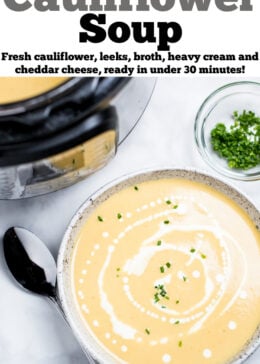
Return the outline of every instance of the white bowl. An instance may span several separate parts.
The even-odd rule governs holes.
[[[162,169],[160,170],[151,170],[124,176],[110,183],[99,190],[84,203],[73,218],[64,236],[58,256],[58,290],[60,299],[65,315],[75,334],[84,349],[99,363],[106,364],[111,362],[111,357],[87,330],[85,325],[78,311],[73,293],[71,273],[71,260],[75,242],[75,238],[89,216],[96,207],[110,196],[129,186],[135,185],[148,180],[154,180],[164,178],[184,178],[188,180],[200,182],[213,187],[214,189],[223,193],[233,200],[241,207],[245,210],[260,231],[260,213],[251,201],[239,191],[233,187],[218,179],[205,173],[190,169]],[[260,344],[260,326],[244,348],[242,348],[238,355],[231,360],[228,364],[242,364],[253,353]]]

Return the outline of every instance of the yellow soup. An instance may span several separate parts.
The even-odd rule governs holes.
[[[260,234],[244,211],[235,203],[223,194],[203,184],[182,179],[162,179],[142,183],[123,190],[115,194],[99,205],[89,217],[78,235],[73,253],[73,287],[75,300],[80,314],[88,329],[111,358],[111,363],[152,364],[168,363],[179,364],[223,364],[236,355],[253,335],[260,321]]]
[[[65,77],[0,77],[0,104],[4,104],[16,102],[37,96],[45,92],[47,92],[55,88],[63,83],[69,79]]]

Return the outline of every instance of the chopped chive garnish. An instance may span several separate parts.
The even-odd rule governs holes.
[[[178,344],[179,347],[182,347],[182,341],[179,341]]]
[[[120,213],[118,213],[117,216],[118,219],[121,219],[122,218],[122,214]]]
[[[181,301],[177,300],[175,302],[176,304],[180,304],[178,303]]]
[[[160,272],[163,273],[164,273],[165,270],[163,266],[160,266]]]
[[[229,168],[247,170],[254,167],[259,166],[260,160],[259,146],[260,140],[260,136],[259,132],[260,128],[260,118],[252,111],[243,110],[243,112],[233,111],[233,123],[229,126],[220,122],[210,131],[212,149],[216,152],[218,156],[225,159]]]
[[[170,202],[172,201],[168,200],[167,199],[166,204],[170,205],[172,203]]]
[[[150,330],[146,328],[145,331],[149,336],[150,334]]]
[[[159,293],[158,292],[154,294],[155,299],[159,299]]]
[[[183,276],[183,281],[186,282],[187,281],[187,277],[185,276]]]
[[[176,325],[180,323],[181,322],[178,320],[173,323]]]
[[[162,309],[166,309],[166,306],[161,306]]]
[[[204,259],[206,259],[206,255],[205,254],[201,254],[201,258]]]
[[[118,268],[115,269],[119,272],[120,270],[119,266]]]
[[[156,303],[160,301],[159,294],[158,292],[154,294],[154,299],[155,303]]]
[[[168,220],[166,220],[165,219],[164,224],[169,224],[171,222]]]
[[[134,186],[134,190],[137,191],[140,189],[136,186]]]
[[[167,296],[167,291],[165,290],[164,285],[158,285],[154,287],[157,291],[154,295],[154,301],[155,303],[159,302],[161,298],[163,298],[167,300],[169,300],[170,299],[168,295]]]
[[[177,203],[176,205],[173,206],[173,209],[177,209],[178,207]]]
[[[160,246],[162,243],[162,241],[160,240],[158,241],[157,242],[157,246]]]
[[[196,251],[196,249],[195,248],[191,248],[190,251],[191,253],[195,253]]]
[[[98,221],[103,222],[103,218],[100,216],[97,217]]]
[[[167,262],[166,265],[167,268],[170,268],[171,267],[171,263],[169,262]]]

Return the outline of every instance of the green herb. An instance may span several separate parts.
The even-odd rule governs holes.
[[[163,273],[165,272],[165,266],[169,269],[171,267],[171,263],[169,262],[165,263],[165,265],[161,266],[160,267],[160,272]]]
[[[157,242],[157,246],[160,246],[162,243],[162,241],[160,240],[158,241]]]
[[[176,325],[180,323],[181,322],[178,320],[173,323]]]
[[[219,156],[226,159],[229,167],[239,169],[246,170],[254,167],[260,164],[260,117],[257,117],[254,112],[244,110],[240,115],[236,110],[233,114],[234,123],[228,128],[222,123],[218,123],[211,131],[211,142],[213,150],[218,153]]]
[[[140,189],[136,186],[134,186],[135,191],[138,191]]]
[[[155,303],[159,302],[160,301],[159,294],[157,291],[154,295],[154,299]]]
[[[119,273],[121,269],[120,268],[119,266],[117,269],[116,267],[116,271]],[[118,274],[116,274],[116,277],[119,278],[121,276]]]
[[[146,328],[145,331],[149,336],[150,334],[150,330]]]
[[[185,276],[183,276],[183,281],[186,282],[187,281],[187,277]]]
[[[170,205],[172,203],[170,202],[172,201],[168,200],[167,199],[166,204]]]
[[[161,306],[162,309],[166,309],[166,306]]]
[[[195,248],[191,248],[190,251],[191,253],[195,253],[196,251],[196,249]]]
[[[178,207],[177,203],[176,205],[173,206],[173,209],[177,209]]]
[[[118,213],[117,216],[118,219],[121,219],[122,218],[122,214],[120,213]]]
[[[178,303],[181,301],[177,300],[175,302],[176,304],[180,304]]]
[[[166,297],[167,293],[164,287],[164,285],[159,285],[160,292],[159,293],[162,297]]]
[[[154,287],[157,291],[154,295],[154,302],[156,303],[160,301],[162,299],[170,300],[168,299],[170,299],[164,286],[165,285],[159,285]]]
[[[98,221],[103,222],[103,218],[100,216],[97,217]]]
[[[201,258],[204,259],[206,259],[206,255],[205,254],[201,254]]]
[[[168,220],[166,220],[165,219],[164,224],[169,224],[171,222]]]
[[[183,345],[182,341],[179,341],[178,344],[179,347],[182,347],[182,343]]]

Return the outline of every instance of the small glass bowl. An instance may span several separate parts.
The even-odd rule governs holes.
[[[256,180],[260,179],[260,165],[247,170],[233,169],[229,167],[225,159],[218,156],[218,155],[213,149],[211,143],[211,130],[219,123],[224,123],[228,128],[233,122],[233,112],[237,111],[241,114],[244,110],[254,112],[256,116],[260,116],[260,83],[246,81],[227,84],[218,89],[208,96],[201,106],[196,116],[195,125],[195,138],[200,153],[206,162],[217,171],[226,176],[231,178],[245,181],[250,180]]]

